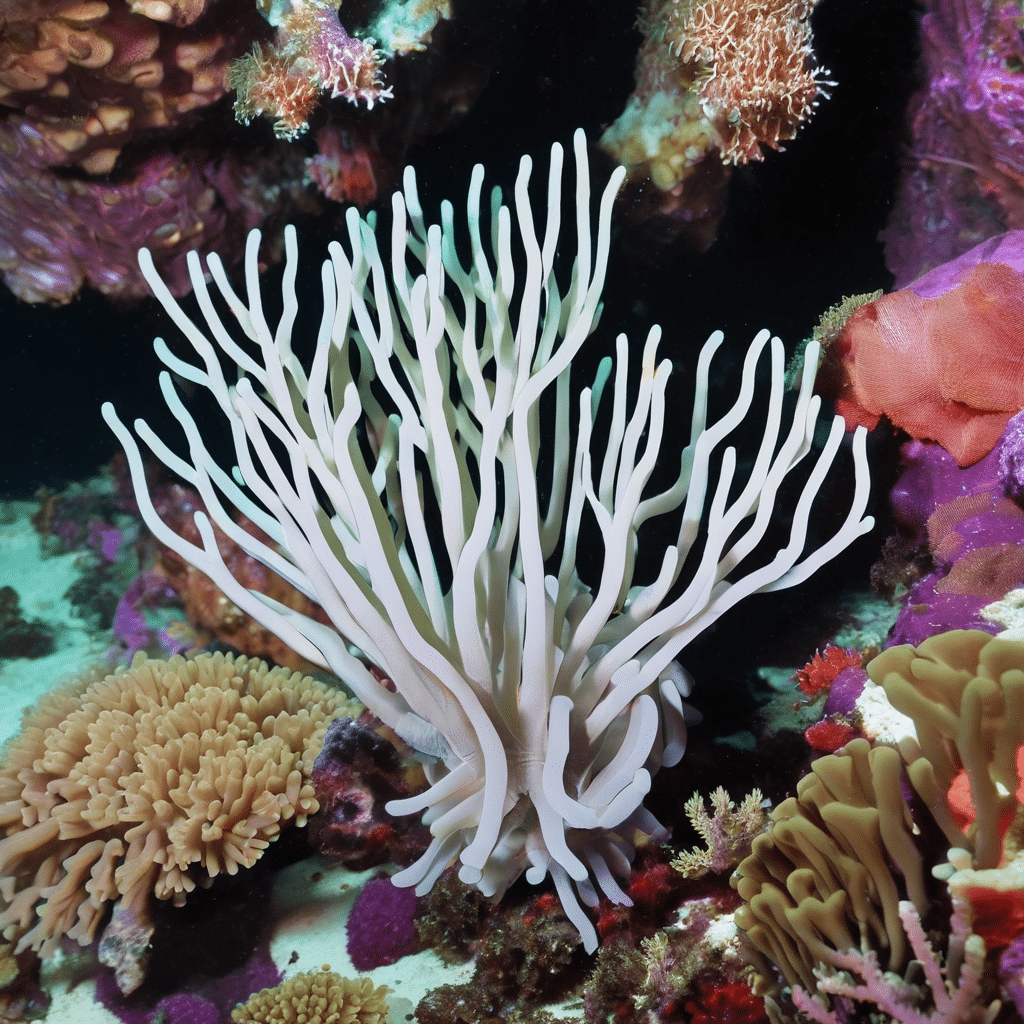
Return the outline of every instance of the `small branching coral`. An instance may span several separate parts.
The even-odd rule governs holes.
[[[196,885],[208,886],[219,873],[233,874],[254,864],[287,823],[302,824],[318,807],[309,773],[331,718],[355,711],[355,702],[311,679],[252,660],[218,655],[150,662],[139,654],[131,667],[98,680],[51,691],[27,716],[21,733],[8,744],[0,779],[0,930],[6,939],[48,955],[64,935],[84,945],[92,941],[111,904],[118,901],[113,921],[103,935],[108,945],[133,946],[139,954],[117,959],[125,968],[117,979],[125,991],[142,981],[137,962],[150,937],[149,906],[152,896],[181,905]]]
[[[523,158],[511,211],[495,189],[488,220],[481,211],[482,167],[472,175],[464,238],[447,203],[438,226],[425,224],[411,170],[394,198],[390,258],[382,255],[370,225],[348,210],[348,248],[334,242],[321,273],[324,305],[316,349],[308,374],[291,347],[297,304],[295,234],[287,231],[283,315],[273,331],[262,312],[256,232],[246,248],[247,297],[236,294],[217,258],[207,260],[213,281],[254,350],[232,338],[194,253],[189,264],[205,329],[184,313],[142,252],[142,271],[203,365],[185,362],[158,340],[158,353],[171,371],[209,391],[232,427],[237,468],[219,466],[165,372],[161,391],[188,438],[189,461],[173,453],[141,420],[135,427],[156,455],[200,492],[211,517],[239,545],[325,608],[333,629],[245,589],[223,565],[209,518],[197,512],[198,545],[169,530],[152,507],[139,445],[108,404],[103,414],[125,447],[142,514],[158,539],[212,578],[228,597],[312,662],[331,667],[369,708],[421,754],[431,786],[424,794],[388,804],[391,814],[424,813],[434,838],[424,856],[392,879],[425,893],[453,858],[461,860],[460,879],[493,896],[523,873],[535,884],[550,873],[567,914],[593,950],[598,935],[579,902],[630,901],[616,878],[627,876],[637,832],[663,838],[667,833],[642,804],[655,772],[683,755],[688,678],[674,659],[686,644],[744,596],[794,586],[871,527],[864,433],[853,438],[856,482],[849,512],[820,547],[806,550],[811,507],[843,441],[839,420],[806,474],[780,548],[763,545],[783,482],[811,450],[820,406],[805,373],[784,430],[783,343],[761,331],[748,351],[736,400],[720,419],[708,423],[709,376],[722,333],[713,334],[697,361],[695,408],[677,476],[661,491],[653,483],[664,437],[670,362],[656,359],[661,330],[653,328],[640,352],[639,394],[627,400],[631,353],[625,337],[575,400],[569,387],[572,361],[596,326],[608,257],[612,205],[624,172],[611,175],[593,233],[585,137],[576,135],[576,239],[561,242],[576,258],[564,291],[554,270],[559,246],[562,149],[554,146],[547,185],[548,222],[536,225],[529,194],[532,161]],[[735,480],[737,454],[725,442],[749,413],[765,347],[770,353],[767,416],[745,483]],[[658,521],[673,532],[651,580],[635,579],[641,527]],[[264,544],[234,524],[230,506],[252,519],[275,543]],[[576,573],[581,541],[598,561],[593,586]],[[222,354],[240,368],[233,383],[224,374]]]
[[[718,787],[711,796],[712,811],[710,815],[698,791],[687,802],[684,809],[691,824],[706,844],[706,848],[680,853],[671,864],[687,878],[696,878],[708,873],[720,873],[733,868],[749,854],[753,839],[768,825],[763,794],[756,788],[742,800],[738,809],[723,787]]]

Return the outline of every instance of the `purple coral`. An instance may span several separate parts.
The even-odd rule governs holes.
[[[1020,156],[1024,148],[1024,18],[1019,4],[986,0],[927,0],[921,30],[924,87],[911,103],[909,116],[912,139],[909,156],[916,162],[903,181],[893,217],[884,235],[887,262],[901,288],[927,269],[947,262],[989,237],[1009,228],[1024,228],[1024,159]]]
[[[391,964],[414,951],[416,944],[414,918],[416,907],[416,896],[412,889],[395,887],[389,878],[378,878],[368,882],[357,897],[347,922],[348,937],[347,946],[351,962],[357,970],[364,971]]]
[[[890,644],[917,644],[942,629],[976,628],[994,632],[999,628],[979,616],[980,609],[1024,581],[1024,509],[1005,497],[1000,466],[1001,454],[1010,434],[1006,434],[995,450],[976,464],[963,469],[937,444],[913,441],[902,448],[903,471],[890,496],[894,514],[907,533],[920,543],[927,542],[935,567],[914,585],[890,637]]]
[[[1013,940],[1000,956],[999,963],[999,974],[1002,992],[1005,998],[1011,1000],[1020,1014],[1024,1016],[1024,935]]]

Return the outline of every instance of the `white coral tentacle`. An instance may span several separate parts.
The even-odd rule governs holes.
[[[532,161],[523,159],[510,211],[495,189],[487,218],[481,208],[483,169],[474,169],[467,206],[469,261],[450,204],[443,204],[440,225],[426,226],[411,169],[394,198],[390,256],[380,251],[371,225],[349,210],[346,245],[333,243],[321,273],[323,312],[309,375],[291,347],[297,317],[295,232],[286,230],[282,315],[273,331],[263,314],[256,231],[246,244],[244,297],[234,291],[218,258],[206,260],[214,296],[195,253],[188,260],[202,322],[194,322],[161,281],[146,250],[139,255],[144,275],[199,359],[198,365],[176,357],[160,339],[156,350],[170,371],[210,392],[230,424],[237,465],[219,467],[165,371],[160,387],[188,442],[188,458],[180,458],[140,420],[134,429],[159,459],[201,493],[208,514],[196,513],[199,545],[177,535],[161,521],[147,492],[141,451],[108,403],[103,414],[125,447],[143,517],[160,541],[211,577],[227,597],[306,658],[335,671],[369,708],[424,755],[430,789],[388,807],[395,814],[422,813],[435,839],[424,855],[393,880],[425,891],[456,856],[462,880],[497,894],[524,871],[534,883],[549,874],[589,950],[598,937],[579,901],[629,900],[616,878],[627,876],[636,832],[665,836],[642,802],[659,767],[679,761],[685,745],[688,677],[673,660],[687,642],[742,597],[797,583],[871,527],[863,430],[854,438],[855,490],[848,516],[823,547],[804,551],[812,503],[839,449],[842,429],[838,420],[805,481],[784,547],[743,576],[739,568],[765,537],[783,479],[809,452],[820,405],[811,392],[816,354],[810,351],[788,430],[784,432],[782,343],[761,331],[747,355],[735,404],[718,421],[707,424],[708,381],[721,334],[710,338],[699,359],[691,436],[676,479],[662,491],[651,484],[662,450],[670,362],[656,360],[660,331],[653,328],[642,350],[638,394],[628,400],[629,349],[623,336],[591,386],[572,399],[571,363],[597,324],[608,257],[612,205],[624,173],[616,170],[601,197],[593,235],[585,137],[575,135],[575,263],[564,295],[554,272],[561,225],[562,149],[552,147],[545,221],[535,217],[528,190]],[[333,629],[282,606],[234,580],[219,553],[210,519],[244,550],[325,608]],[[749,413],[765,347],[772,367],[764,437],[744,486],[733,488],[736,452],[723,444]],[[651,582],[633,581],[643,524],[676,514],[679,528]],[[593,588],[576,574],[583,521],[593,522],[603,561]],[[234,524],[232,509],[249,516],[272,540],[264,544]],[[611,399],[603,452],[593,440],[594,427]],[[376,680],[366,662],[377,665],[396,684],[393,692]],[[239,367],[234,382],[221,369],[225,358]],[[234,327],[218,312],[226,301]]]

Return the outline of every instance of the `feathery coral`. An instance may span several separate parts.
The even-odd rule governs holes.
[[[287,979],[279,985],[256,993],[243,1005],[236,1007],[231,1014],[232,1024],[275,1024],[300,1021],[304,1024],[383,1024],[388,1011],[387,993],[391,990],[384,986],[375,986],[369,978],[363,977],[355,979],[343,978],[325,968],[320,971],[304,972]]]
[[[709,872],[720,873],[732,868],[750,853],[751,842],[768,824],[763,795],[759,789],[752,790],[742,801],[738,809],[723,787],[718,787],[711,796],[712,814],[709,813],[699,792],[695,792],[683,808],[691,824],[706,844],[706,848],[681,852],[672,862],[672,867],[688,878],[700,877]]]
[[[330,719],[352,711],[351,702],[313,679],[266,666],[264,662],[218,655],[151,661],[137,655],[132,667],[87,684],[74,684],[47,694],[27,716],[22,732],[9,743],[0,777],[0,893],[3,899],[0,926],[4,937],[47,955],[64,935],[84,945],[92,941],[110,903],[120,899],[118,914],[145,926],[152,895],[181,904],[196,885],[208,885],[215,876],[252,866],[286,823],[302,824],[318,807],[308,775]]]
[[[702,111],[715,132],[723,163],[741,163],[763,157],[761,145],[779,150],[782,142],[793,138],[803,122],[809,118],[824,90],[826,72],[816,66],[811,46],[810,16],[817,0],[698,0],[673,4],[664,37],[682,61],[698,64],[697,90]]]
[[[424,794],[388,803],[393,815],[424,812],[434,838],[426,854],[392,880],[425,893],[453,858],[461,860],[460,879],[493,896],[524,872],[534,884],[551,874],[566,912],[593,950],[598,935],[579,903],[630,902],[622,886],[638,834],[666,835],[643,803],[654,772],[683,754],[689,679],[674,659],[688,642],[744,596],[797,584],[872,526],[863,431],[854,438],[855,486],[848,515],[818,549],[806,550],[808,518],[843,437],[839,418],[806,475],[781,547],[770,552],[762,545],[787,474],[811,452],[819,406],[805,371],[785,429],[783,343],[762,331],[748,350],[735,403],[720,419],[707,423],[709,376],[722,334],[712,335],[696,363],[696,408],[677,476],[661,491],[653,482],[664,434],[671,363],[657,360],[658,328],[641,348],[638,395],[628,400],[631,351],[623,335],[589,387],[571,396],[572,361],[596,326],[609,249],[612,204],[624,172],[613,173],[593,232],[585,136],[576,133],[576,235],[571,279],[563,290],[555,270],[561,225],[561,146],[552,147],[544,228],[536,225],[528,188],[533,163],[523,158],[511,211],[494,192],[489,224],[481,212],[482,167],[474,171],[467,207],[469,266],[450,203],[442,206],[441,225],[426,226],[411,171],[394,199],[390,259],[384,260],[370,225],[348,210],[348,249],[334,242],[321,272],[324,305],[317,348],[308,375],[291,347],[297,313],[295,231],[287,232],[283,316],[272,332],[262,311],[255,232],[246,251],[247,302],[231,288],[219,259],[208,260],[212,277],[253,349],[236,341],[222,319],[195,253],[190,266],[206,331],[185,314],[142,253],[143,272],[203,364],[187,363],[158,341],[161,360],[184,378],[209,390],[233,429],[237,471],[217,465],[166,373],[162,394],[188,435],[190,462],[173,453],[141,420],[135,426],[157,456],[199,490],[211,517],[243,548],[325,608],[334,630],[243,587],[222,562],[208,518],[196,513],[199,545],[168,529],[151,504],[139,445],[108,404],[103,414],[125,446],[142,513],[157,538],[210,576],[229,598],[314,663],[329,665],[373,712],[422,754],[431,786]],[[744,484],[733,480],[738,458],[727,440],[749,412],[765,348],[771,352],[766,420]],[[674,534],[651,580],[634,581],[641,527],[660,522]],[[275,543],[265,545],[238,528],[227,506],[249,515]],[[580,579],[576,567],[580,541],[595,553],[593,585]],[[225,377],[217,347],[240,367],[235,384]],[[352,646],[384,674],[374,675]]]

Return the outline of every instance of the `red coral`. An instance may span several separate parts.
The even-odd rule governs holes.
[[[691,1015],[691,1024],[760,1024],[768,1020],[762,999],[754,995],[746,984],[734,981],[720,982],[703,980],[698,982],[696,999],[686,1001],[685,1008]]]
[[[806,742],[814,749],[826,753],[834,753],[860,734],[858,730],[837,716],[820,721],[809,727],[804,734]]]
[[[966,891],[973,911],[972,931],[984,939],[987,951],[1004,948],[1024,933],[1024,891],[1013,889],[1003,891],[981,887],[969,887]]]
[[[841,671],[849,667],[861,667],[861,657],[855,650],[846,650],[830,644],[823,652],[816,652],[810,662],[796,672],[794,677],[801,691],[808,696],[813,696],[828,688]]]

